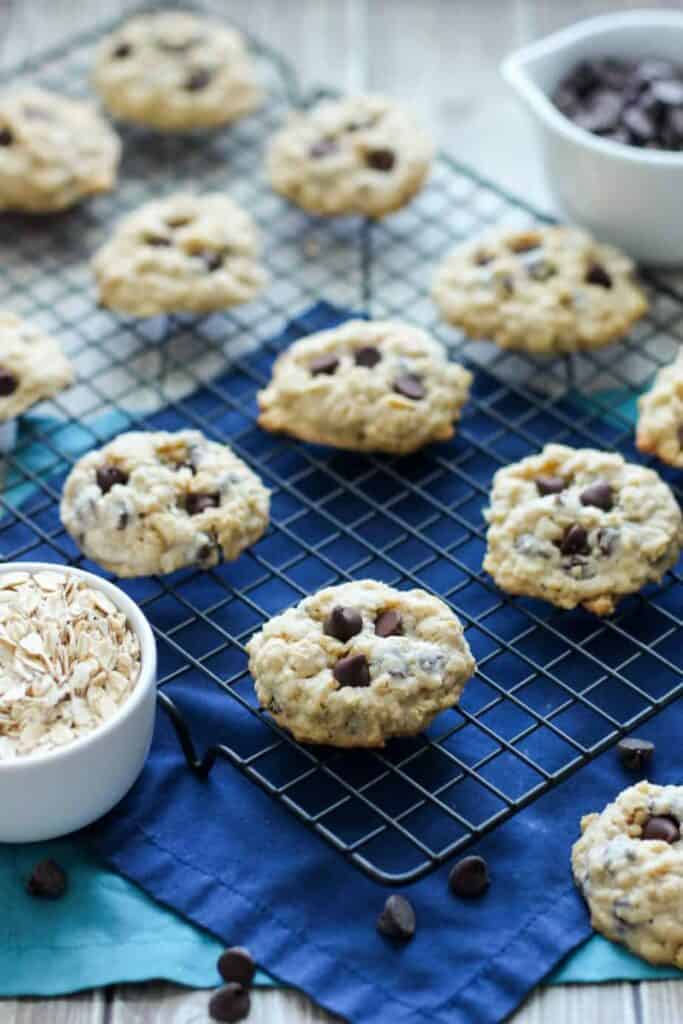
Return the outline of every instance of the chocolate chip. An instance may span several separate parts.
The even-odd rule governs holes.
[[[631,771],[641,772],[649,762],[653,754],[655,748],[653,743],[647,740],[634,737],[625,737],[618,742],[617,747],[617,752],[620,760],[624,767]]]
[[[604,511],[610,511],[614,505],[613,489],[610,483],[604,480],[598,480],[581,492],[580,497],[581,504],[585,506],[593,506],[599,508]]]
[[[172,242],[169,238],[155,234],[147,234],[144,239],[145,244],[155,247],[162,247],[171,246]]]
[[[575,123],[586,130],[595,133],[607,132],[615,128],[618,124],[623,104],[623,100],[619,94],[609,89],[605,89],[593,94],[589,105],[578,111],[574,118]]]
[[[206,251],[200,254],[200,255],[203,260],[208,271],[213,272],[222,267],[224,258],[222,253]]]
[[[242,947],[237,946],[226,949],[217,960],[217,967],[220,974],[226,982],[235,982],[247,989],[251,985],[256,970],[256,966],[252,957],[248,950]]]
[[[381,613],[375,621],[375,634],[384,638],[395,635],[403,635],[403,623],[401,614],[392,608]]]
[[[339,143],[333,139],[323,139],[309,147],[309,156],[314,159],[321,159],[336,153],[339,149]]]
[[[532,279],[540,281],[545,281],[554,276],[557,272],[557,268],[549,261],[541,258],[537,258],[527,264],[526,269],[528,274]]]
[[[384,908],[377,918],[377,930],[382,934],[392,938],[407,941],[414,936],[416,928],[416,916],[413,906],[406,898],[399,894],[392,894],[387,898]]]
[[[131,54],[132,50],[132,46],[128,43],[122,42],[116,46],[116,47],[113,51],[112,56],[117,59],[122,59],[127,57]]]
[[[202,37],[198,35],[185,40],[177,42],[160,39],[156,40],[156,45],[162,50],[169,53],[185,53],[197,45],[202,41]]]
[[[628,131],[632,137],[633,141],[642,144],[650,141],[654,139],[656,135],[656,126],[653,119],[647,111],[640,106],[632,106],[624,110],[621,119],[623,125]]]
[[[185,90],[191,92],[200,91],[208,86],[213,76],[213,72],[204,68],[200,68],[191,73],[186,80],[184,86]]]
[[[0,368],[0,397],[6,397],[12,394],[17,390],[18,384],[18,380],[14,374],[7,370]]]
[[[108,493],[115,484],[126,484],[129,478],[127,473],[116,466],[109,464],[105,464],[98,469],[96,473],[96,480],[99,487],[103,494]]]
[[[366,657],[362,654],[349,655],[339,660],[336,664],[333,670],[333,676],[342,686],[365,687],[370,685],[370,675],[368,663]]]
[[[395,153],[391,150],[386,148],[371,150],[365,155],[366,164],[371,168],[383,172],[388,172],[392,170],[396,161]]]
[[[190,493],[186,496],[185,505],[185,509],[189,516],[193,516],[201,513],[209,508],[216,507],[220,504],[220,495],[217,493]]]
[[[35,865],[26,885],[27,891],[34,897],[53,900],[61,898],[65,893],[67,886],[67,876],[63,868],[53,859],[45,859]]]
[[[657,102],[667,106],[679,106],[683,105],[683,82],[673,79],[668,80],[658,80],[652,83],[650,89],[650,93]]]
[[[8,128],[4,128],[0,130],[0,146],[6,147],[11,145],[13,141],[13,134]]]
[[[565,86],[573,91],[580,97],[586,96],[589,93],[600,83],[600,77],[596,67],[596,63],[588,61],[582,61],[575,67],[565,81]]]
[[[363,623],[361,614],[355,607],[334,606],[322,625],[324,633],[345,643],[353,636],[361,632]]]
[[[417,375],[410,373],[405,373],[396,378],[394,382],[394,391],[408,398],[416,401],[424,398],[426,392],[421,380]]]
[[[588,554],[590,550],[587,541],[587,531],[579,524],[575,523],[567,527],[564,532],[560,545],[560,550],[563,555]]]
[[[671,62],[659,59],[648,59],[641,62],[635,67],[634,76],[635,80],[644,84],[649,84],[660,79],[671,79],[676,73],[674,66]]]
[[[680,838],[680,828],[679,823],[673,816],[667,815],[657,815],[649,817],[643,827],[641,837],[644,840],[660,840],[670,844],[677,842]]]
[[[227,1024],[234,1024],[245,1019],[249,1015],[251,1006],[249,992],[241,985],[235,982],[230,982],[215,991],[209,1002],[209,1013],[212,1019]]]
[[[172,228],[179,228],[191,223],[194,218],[190,215],[185,215],[180,214],[173,216],[166,217],[166,224]]]
[[[488,264],[494,260],[495,258],[493,254],[484,251],[480,251],[475,254],[474,259],[475,264],[479,266],[483,266]]]
[[[551,494],[556,494],[561,492],[566,489],[567,484],[565,480],[559,476],[543,475],[536,478],[535,482],[539,495],[544,496]]]
[[[364,346],[356,351],[355,356],[355,363],[360,366],[372,368],[380,362],[382,357],[378,349],[373,346]]]
[[[332,353],[325,353],[312,360],[309,366],[309,370],[312,375],[324,374],[331,375],[335,373],[339,365],[339,358]]]
[[[608,556],[612,555],[616,547],[618,536],[618,530],[608,527],[603,527],[598,530],[596,538],[599,551],[604,556]]]
[[[593,263],[588,269],[585,276],[586,283],[608,288],[612,288],[612,279],[606,270],[602,265]]]
[[[448,883],[451,890],[455,895],[467,898],[478,897],[488,888],[490,881],[487,863],[482,857],[473,855],[463,858],[454,865],[449,874]]]

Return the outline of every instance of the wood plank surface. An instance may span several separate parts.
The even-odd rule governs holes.
[[[288,53],[306,87],[326,82],[348,91],[375,89],[410,100],[427,120],[440,144],[510,189],[522,192],[539,205],[550,209],[550,201],[536,154],[532,127],[499,77],[498,61],[509,49],[590,14],[629,7],[682,7],[676,0],[638,0],[628,3],[611,0],[309,0],[214,0],[213,7],[227,14],[274,47]],[[194,1024],[207,1021],[208,994],[158,982],[46,1001],[26,999],[0,1001],[0,1023],[5,1024]],[[678,1024],[683,1020],[683,986],[673,981],[636,985],[564,986],[535,992],[512,1020],[517,1024]],[[133,0],[0,0],[0,68],[14,63],[67,36],[136,6]],[[334,1020],[301,995],[283,990],[254,992],[250,1024],[320,1024]]]

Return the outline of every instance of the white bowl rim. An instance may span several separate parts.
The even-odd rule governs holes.
[[[10,760],[0,760],[0,775],[20,772],[41,765],[56,762],[90,746],[97,744],[100,739],[121,725],[124,720],[132,715],[146,697],[150,689],[156,685],[157,652],[155,639],[149,622],[137,604],[116,585],[86,570],[58,563],[17,561],[0,564],[0,576],[12,572],[27,572],[33,575],[40,572],[51,572],[64,575],[75,575],[102,592],[125,614],[140,643],[141,661],[139,677],[131,694],[108,720],[87,734],[57,748],[43,752],[26,754]]]
[[[658,27],[679,30],[683,37],[683,11],[638,9],[631,11],[604,14],[582,20],[512,52],[501,62],[500,70],[505,80],[523,94],[536,113],[557,131],[576,144],[624,161],[645,166],[683,166],[683,151],[648,150],[606,139],[576,125],[558,109],[552,101],[527,74],[525,66],[533,63],[535,59],[563,49],[568,45],[599,34],[608,36],[610,31],[624,27]]]

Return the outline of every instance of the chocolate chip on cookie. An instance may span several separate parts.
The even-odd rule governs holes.
[[[198,515],[210,508],[219,506],[220,502],[220,495],[217,493],[203,493],[189,493],[186,498],[185,505],[185,509],[190,516]]]
[[[248,991],[241,985],[235,982],[230,982],[215,991],[209,1002],[209,1013],[212,1019],[227,1024],[234,1024],[247,1018],[250,1012],[250,996]]]
[[[18,382],[16,376],[9,371],[0,367],[0,397],[6,397],[12,394],[17,390]]]
[[[309,155],[315,159],[321,159],[331,155],[339,151],[339,144],[333,139],[323,139],[312,145],[309,150]]]
[[[346,643],[351,637],[359,633],[362,629],[362,616],[356,608],[339,606],[333,608],[323,624],[323,633]]]
[[[566,489],[567,484],[565,480],[558,476],[549,476],[543,475],[536,478],[535,482],[539,495],[544,496],[551,494],[556,494],[561,492]]]
[[[329,353],[325,353],[312,360],[309,366],[309,370],[312,375],[324,374],[331,375],[335,373],[339,365],[339,359],[336,355]]]
[[[380,613],[375,622],[375,634],[384,638],[395,635],[403,635],[403,622],[401,614],[393,608]]]
[[[409,940],[414,936],[416,928],[416,916],[413,906],[406,898],[399,894],[392,894],[387,898],[384,908],[377,919],[377,928],[380,933],[389,937],[405,941]]]
[[[128,474],[117,466],[110,464],[105,464],[96,470],[96,479],[99,487],[103,494],[107,494],[115,484],[120,484],[125,485],[128,480]]]
[[[354,358],[356,365],[368,368],[372,368],[378,364],[382,358],[380,351],[375,346],[364,346],[356,351]]]
[[[184,88],[188,91],[193,92],[199,91],[205,89],[211,82],[213,74],[209,69],[201,68],[192,72],[188,77],[185,82]]]
[[[599,480],[588,486],[580,495],[581,504],[585,506],[593,506],[599,508],[604,511],[610,511],[614,504],[613,488],[609,482],[604,480]]]
[[[387,148],[378,148],[380,149],[370,150],[366,155],[366,163],[371,168],[383,172],[389,172],[394,168],[396,161],[396,156],[394,152]]]
[[[116,46],[112,52],[112,56],[116,59],[123,59],[129,56],[132,52],[132,47],[129,43],[122,42]]]
[[[594,263],[588,269],[585,276],[585,280],[587,283],[603,287],[608,289],[612,287],[612,278],[604,267],[600,264]]]
[[[587,532],[584,527],[579,524],[575,523],[566,528],[560,542],[560,550],[563,555],[588,554],[590,550],[588,543],[588,537]]]
[[[424,398],[426,393],[423,383],[419,376],[411,373],[405,373],[398,376],[394,382],[394,390],[403,396],[416,401]]]
[[[370,686],[370,677],[369,666],[365,655],[361,654],[355,655],[349,655],[339,660],[334,667],[333,672],[334,678],[339,682],[341,686],[362,687]]]
[[[655,815],[648,818],[644,824],[642,830],[641,838],[644,840],[659,840],[671,844],[677,842],[680,838],[680,826],[678,821],[673,817],[669,815]]]
[[[529,276],[535,280],[543,282],[556,275],[558,269],[549,261],[542,258],[538,258],[526,263],[526,269]]]

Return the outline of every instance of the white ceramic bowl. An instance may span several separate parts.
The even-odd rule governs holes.
[[[36,572],[67,572],[85,580],[89,585],[101,591],[124,612],[139,641],[141,650],[141,670],[138,682],[128,698],[107,722],[91,733],[57,750],[0,762],[0,843],[29,842],[55,838],[87,825],[111,809],[128,791],[139,775],[150,747],[156,707],[156,645],[150,625],[138,606],[119,588],[95,575],[78,569],[47,563],[16,562],[0,565],[0,574],[19,571]]]
[[[639,10],[590,18],[511,54],[501,64],[502,75],[517,92],[537,121],[548,182],[560,207],[571,220],[584,225],[602,239],[619,245],[640,262],[671,266],[683,263],[683,217],[680,210],[683,191],[683,152],[649,151],[607,140],[577,127],[556,108],[548,97],[568,71],[582,59],[603,56],[640,58],[657,56],[683,65],[683,12]]]

